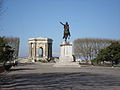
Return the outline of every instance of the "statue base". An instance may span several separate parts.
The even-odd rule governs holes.
[[[53,67],[80,67],[79,63],[77,62],[73,62],[75,61],[72,54],[72,43],[70,42],[64,42],[60,45],[61,51],[61,53],[59,54],[61,54],[59,58],[59,60],[55,65],[54,63]]]

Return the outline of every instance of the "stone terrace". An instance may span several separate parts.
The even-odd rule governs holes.
[[[11,71],[0,74],[0,79],[1,77],[0,84],[0,90],[38,90],[120,90],[120,68],[103,67],[99,67],[93,66],[95,67],[89,66],[83,66],[80,68],[67,68],[59,67],[61,68],[56,67],[52,67],[53,65],[52,63],[50,64],[51,63],[47,64],[36,63],[32,64],[20,64],[16,67],[12,68]]]

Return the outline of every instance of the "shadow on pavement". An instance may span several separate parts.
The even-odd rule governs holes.
[[[13,68],[8,71],[16,71],[27,70],[35,70],[35,68],[15,68],[17,69]]]
[[[120,78],[118,77],[107,75],[101,75],[88,73],[84,72],[79,72],[81,73],[46,73],[40,74],[36,73],[22,74],[18,74],[10,76],[15,78],[14,79],[14,80],[7,82],[0,88],[2,88],[6,89],[7,88],[13,88],[18,90],[20,89],[24,90],[28,89],[32,90],[31,89],[37,90],[35,89],[40,90],[82,90],[80,89],[85,90],[83,89],[92,90],[96,90],[97,88],[106,89],[107,87],[107,89],[111,87],[116,87],[120,88]],[[120,89],[115,89],[118,90]],[[99,90],[101,89],[97,89]]]

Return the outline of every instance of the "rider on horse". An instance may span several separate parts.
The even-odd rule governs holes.
[[[67,21],[66,24],[63,24],[62,22],[60,22],[64,26],[64,36],[63,36],[63,40],[65,38],[65,41],[67,41],[67,37],[69,39],[71,35],[70,36],[69,25]],[[68,37],[69,36],[69,37]]]

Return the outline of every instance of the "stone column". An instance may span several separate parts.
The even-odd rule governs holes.
[[[36,57],[36,45],[34,41],[33,46],[33,58],[35,61]]]
[[[38,59],[39,55],[39,47],[36,47],[36,56]]]
[[[50,57],[51,59],[52,55],[52,43],[48,43],[48,57]]]
[[[48,58],[48,43],[46,43],[45,46],[45,54],[44,52],[45,56],[43,57]]]
[[[33,44],[29,43],[29,57],[32,57],[32,45]]]

